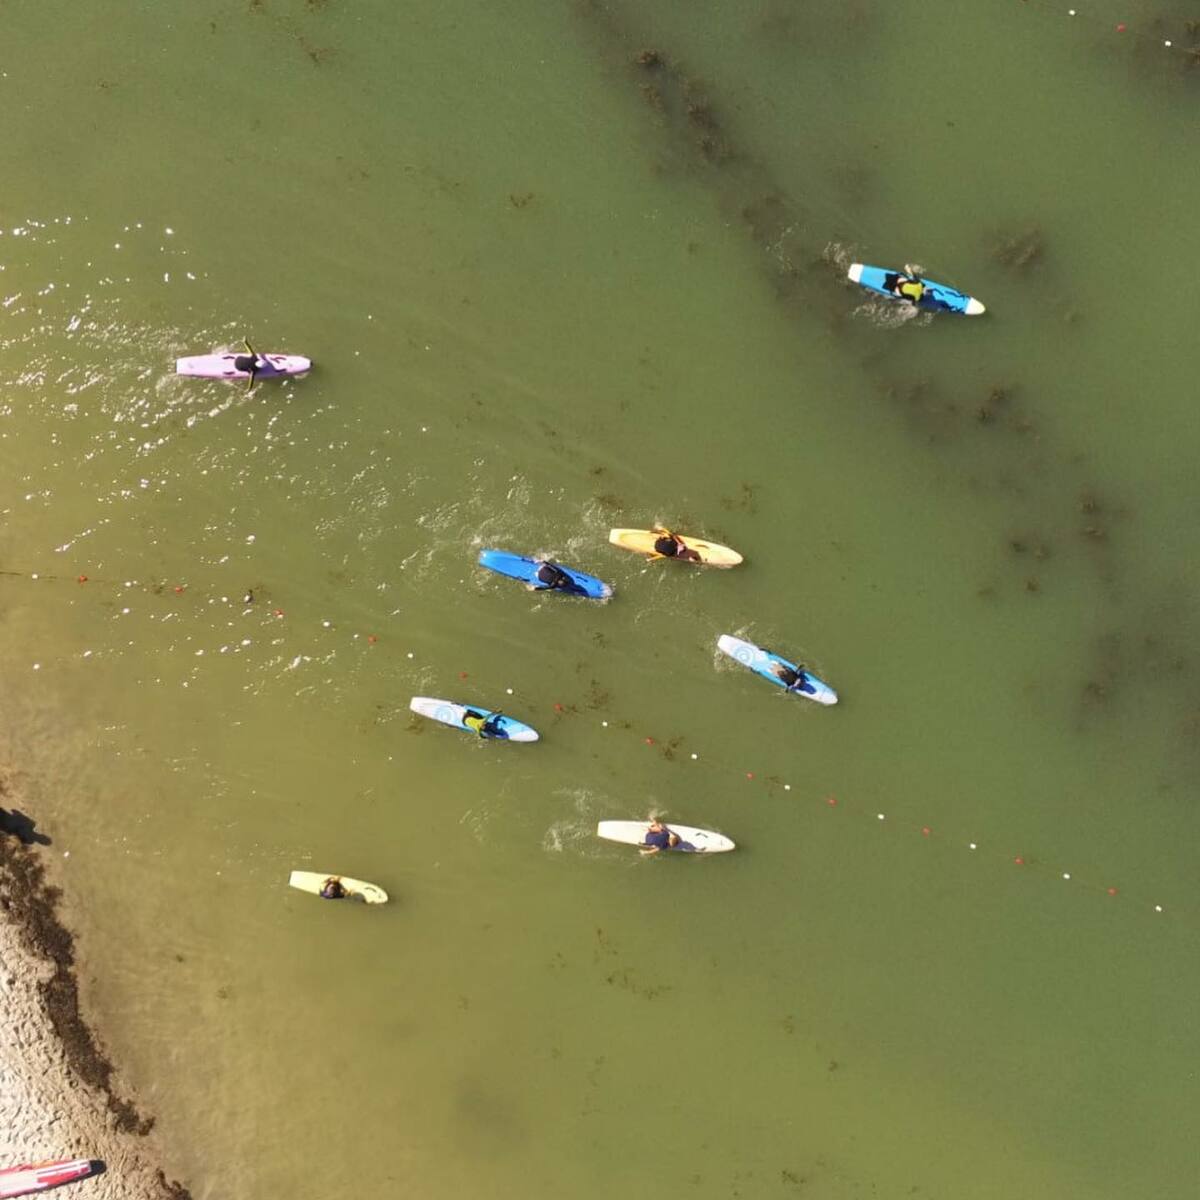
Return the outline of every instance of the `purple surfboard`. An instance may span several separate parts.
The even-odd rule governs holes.
[[[201,355],[179,358],[176,362],[177,375],[221,379],[248,379],[251,372],[238,368],[237,360],[250,358],[246,353],[227,352],[218,354]],[[311,369],[312,361],[304,356],[279,354],[257,354],[256,359],[257,365],[256,378],[260,379],[303,374]]]

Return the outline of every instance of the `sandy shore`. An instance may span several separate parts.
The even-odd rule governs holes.
[[[73,939],[58,917],[58,892],[47,883],[40,849],[0,829],[0,1076],[0,1167],[61,1158],[98,1158],[106,1164],[105,1174],[60,1189],[54,1195],[82,1200],[191,1200],[184,1186],[166,1178],[154,1159],[153,1120],[118,1090],[114,1070],[101,1045],[80,1012],[74,970]]]

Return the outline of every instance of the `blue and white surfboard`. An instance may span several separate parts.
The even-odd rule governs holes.
[[[488,719],[497,715],[491,711],[479,706],[465,706],[446,700],[424,697],[412,697],[409,709],[418,714],[479,736],[479,731],[466,723],[466,717]],[[492,731],[482,734],[486,738],[519,742],[533,742],[539,740],[539,735],[533,728],[514,718],[501,714],[493,724]]]
[[[718,640],[718,648],[732,658],[777,686],[825,705],[837,704],[837,693],[820,679],[778,655],[741,639],[728,635],[721,635]],[[801,675],[800,681],[790,689],[772,670],[772,664],[779,664]]]
[[[950,287],[922,277],[920,281],[926,288],[916,307],[928,310],[952,312],[964,315],[981,315],[987,310],[981,302]],[[852,281],[894,301],[904,300],[894,290],[897,282],[912,279],[902,271],[891,271],[878,267],[855,263],[848,269],[848,276]]]

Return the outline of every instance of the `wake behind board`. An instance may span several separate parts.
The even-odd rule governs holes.
[[[105,1169],[103,1161],[84,1159],[54,1161],[37,1164],[26,1164],[0,1170],[0,1200],[43,1192],[61,1185],[102,1173]]]
[[[680,844],[671,848],[670,852],[683,852],[699,854],[725,852],[735,849],[735,842],[719,833],[690,826],[663,822],[669,831],[677,834],[681,840]],[[645,838],[650,824],[645,821],[608,820],[597,823],[597,834],[600,838],[633,846],[646,846]]]
[[[825,705],[837,704],[837,693],[820,679],[806,670],[802,672],[802,682],[794,689],[787,689],[785,684],[771,669],[771,663],[779,663],[793,671],[799,671],[797,665],[772,652],[728,634],[719,636],[718,648],[729,656],[777,686]]]
[[[478,706],[465,706],[447,700],[425,697],[413,697],[410,702],[410,708],[413,712],[478,736],[477,731],[466,724],[464,718],[468,716],[488,718],[496,715],[491,711]],[[516,719],[502,714],[498,722],[498,732],[490,736],[496,740],[504,740],[518,742],[536,742],[540,737],[533,728]]]
[[[686,547],[698,553],[700,564],[718,567],[731,567],[743,563],[743,556],[729,547],[690,536],[676,534]],[[653,530],[615,528],[610,530],[609,537],[610,543],[635,552],[647,555],[652,559],[664,558],[655,549],[655,542],[660,534]],[[696,560],[682,559],[678,561],[692,562]]]
[[[326,883],[332,880],[338,881],[345,891],[347,899],[360,899],[369,904],[382,904],[388,902],[388,895],[383,889],[373,884],[342,875],[305,871],[291,871],[289,878],[289,886],[319,896]]]
[[[250,372],[237,367],[237,358],[249,358],[248,354],[224,353],[184,357],[176,360],[176,374],[184,376],[220,379],[250,379]],[[256,380],[303,374],[312,368],[312,361],[304,356],[278,354],[257,354]]]
[[[922,277],[921,282],[926,286],[917,307],[925,310],[950,312],[966,315],[981,315],[987,310],[981,302],[950,287]],[[903,272],[889,271],[885,269],[854,262],[847,271],[850,280],[893,301],[903,300],[887,285],[890,281],[911,279]]]
[[[495,572],[521,581],[539,591],[560,591],[567,594],[602,600],[611,597],[613,590],[611,586],[595,577],[558,563],[552,564],[570,578],[571,586],[561,588],[549,588],[537,579],[537,570],[547,560],[537,560],[495,549],[482,549],[479,555],[478,564]]]

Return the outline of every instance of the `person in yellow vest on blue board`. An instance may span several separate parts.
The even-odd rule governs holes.
[[[475,732],[482,738],[507,738],[501,723],[502,714],[498,712],[487,715],[469,709],[463,718],[463,724],[469,729]]]
[[[912,266],[906,263],[905,268],[906,274],[897,273],[889,273],[885,278],[885,285],[895,296],[910,303],[915,307],[919,305],[926,291],[926,286]]]

